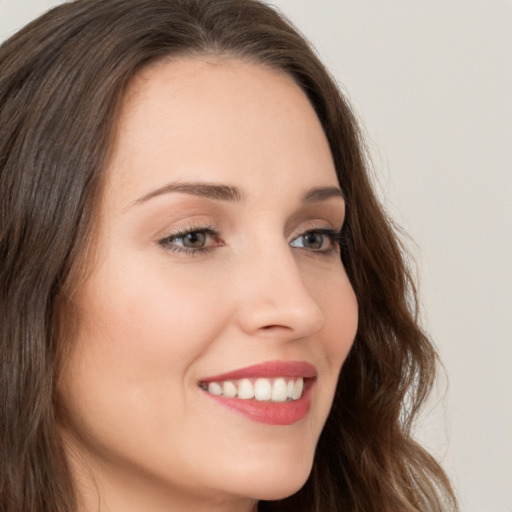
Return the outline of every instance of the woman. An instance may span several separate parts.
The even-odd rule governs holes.
[[[1,261],[2,429],[1,511],[173,510],[422,511],[456,508],[450,485],[440,467],[410,436],[411,422],[431,388],[437,356],[416,323],[414,288],[403,261],[402,250],[370,187],[355,119],[333,81],[301,36],[273,10],[253,0],[82,0],[57,7],[16,34],[0,48]]]

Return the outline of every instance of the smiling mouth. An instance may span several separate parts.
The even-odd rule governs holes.
[[[280,403],[300,400],[305,392],[312,386],[317,377],[317,370],[311,363],[300,361],[269,361],[204,379],[199,382],[199,386],[209,394],[226,399],[239,399],[235,401]]]
[[[241,400],[251,400],[273,402],[279,403],[301,399],[305,384],[305,379],[301,377],[296,378],[278,377],[276,378],[261,378],[253,379],[245,378],[237,380],[214,381],[208,382],[201,382],[200,387],[212,395],[221,396],[228,398],[237,398]]]
[[[302,361],[270,361],[202,379],[198,384],[208,397],[216,403],[252,421],[272,425],[291,425],[299,422],[307,417],[312,402],[313,390],[318,376],[316,368],[310,363]]]

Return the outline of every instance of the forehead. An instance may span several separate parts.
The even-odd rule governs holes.
[[[212,57],[162,61],[142,71],[128,88],[119,120],[116,143],[109,178],[115,190],[130,196],[170,180],[191,180],[233,183],[238,186],[251,189],[295,186],[300,182],[305,190],[311,186],[337,184],[331,153],[321,125],[307,97],[289,76],[264,66],[235,59]]]

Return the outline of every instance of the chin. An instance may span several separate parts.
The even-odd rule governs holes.
[[[293,465],[281,462],[263,467],[257,470],[240,471],[236,487],[238,493],[247,497],[252,497],[258,500],[272,501],[286,498],[294,494],[300,490],[306,482],[311,472],[312,466],[312,461],[304,460]]]
[[[274,481],[267,486],[266,488],[261,490],[255,498],[261,501],[274,501],[283,499],[291,496],[300,490],[306,482],[309,476],[309,472],[303,479],[292,481],[288,479],[280,482]]]

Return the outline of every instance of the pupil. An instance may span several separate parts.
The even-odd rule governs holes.
[[[190,247],[201,247],[203,246],[205,241],[205,237],[204,233],[196,232],[194,233],[190,233],[186,235],[185,240],[185,245],[186,245]]]
[[[322,244],[322,240],[320,236],[318,234],[310,233],[306,235],[306,245],[312,248],[320,248]]]

